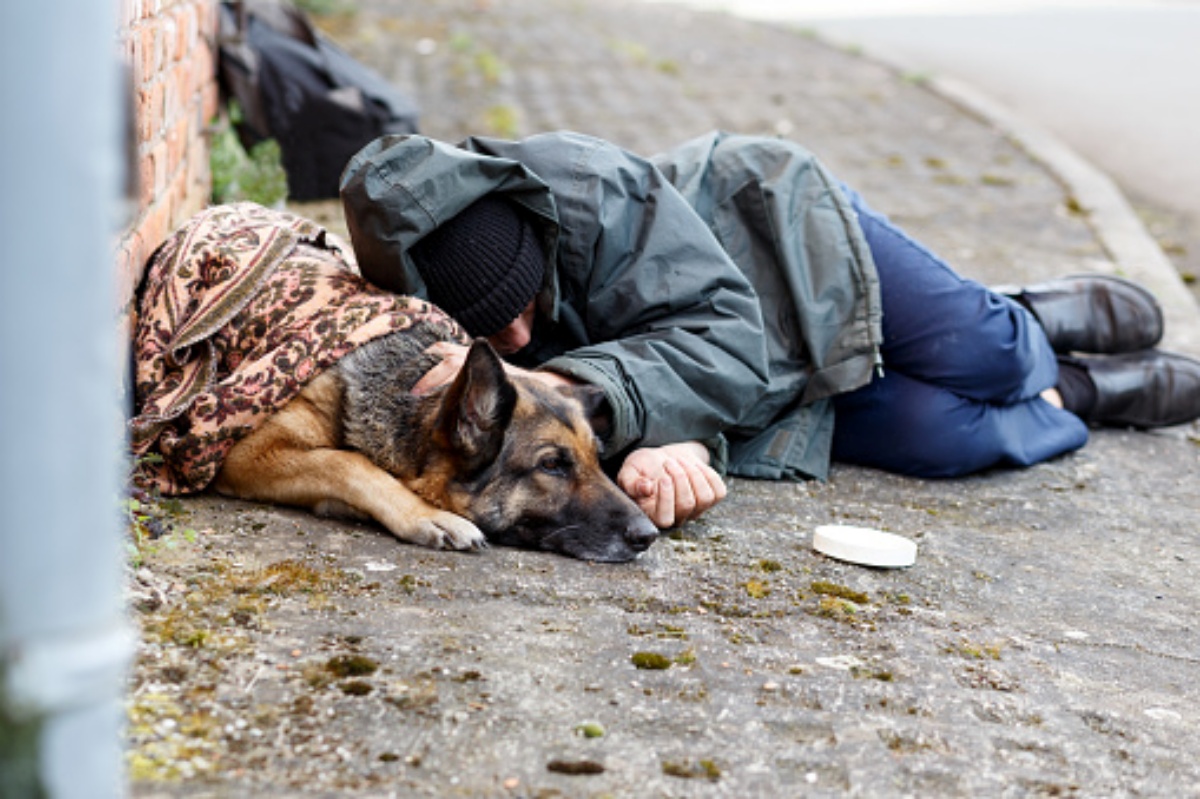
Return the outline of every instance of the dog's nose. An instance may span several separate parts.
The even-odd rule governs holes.
[[[654,524],[645,517],[634,521],[625,530],[624,537],[626,544],[636,552],[642,552],[649,548],[658,535],[658,531]]]

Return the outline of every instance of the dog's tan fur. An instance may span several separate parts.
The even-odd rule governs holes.
[[[483,535],[471,522],[451,512],[439,510],[393,476],[377,467],[362,453],[338,448],[337,422],[341,411],[341,389],[334,373],[328,371],[312,382],[304,391],[231,451],[214,486],[222,493],[268,502],[309,508],[320,514],[375,519],[401,540],[433,548],[467,549],[483,545]]]
[[[498,358],[483,341],[473,347],[461,374],[449,387],[422,398],[410,394],[412,385],[431,363],[419,350],[429,342],[407,331],[366,346],[312,381],[300,394],[231,450],[214,485],[219,492],[242,498],[305,507],[319,513],[375,519],[401,540],[434,548],[478,549],[488,540],[598,560],[627,560],[649,545],[657,531],[636,505],[603,473],[583,402],[592,392],[564,394],[527,378],[508,378]]]

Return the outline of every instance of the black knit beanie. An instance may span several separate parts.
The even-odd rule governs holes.
[[[474,337],[488,337],[498,332],[516,319],[541,287],[545,272],[545,257],[533,227],[513,202],[494,195],[486,195],[434,230],[411,248],[410,254],[428,290],[429,299],[455,319]]]

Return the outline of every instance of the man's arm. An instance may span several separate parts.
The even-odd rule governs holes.
[[[762,314],[757,294],[701,217],[649,161],[601,140],[575,134],[541,134],[519,142],[473,139],[465,143],[479,151],[519,161],[543,179],[554,191],[560,225],[555,276],[561,299],[555,324],[579,340],[540,365],[544,368],[600,387],[614,412],[607,440],[615,452],[715,437],[739,422],[767,390],[769,373]]]

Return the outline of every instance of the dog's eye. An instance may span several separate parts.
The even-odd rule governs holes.
[[[570,458],[559,453],[550,455],[546,455],[541,458],[538,463],[538,469],[543,472],[558,477],[563,477],[568,476],[573,466]]]

